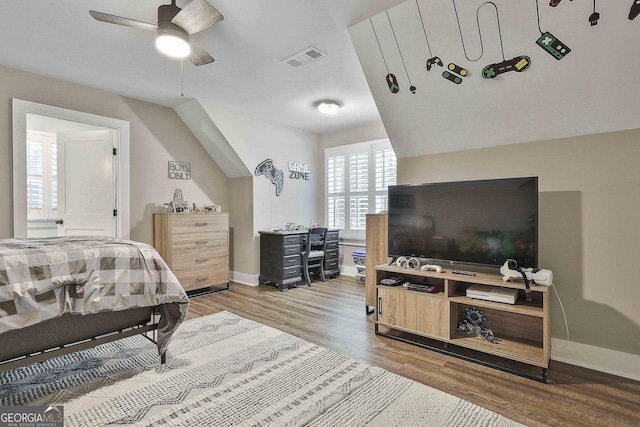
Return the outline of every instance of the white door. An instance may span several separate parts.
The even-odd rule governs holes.
[[[115,178],[114,129],[99,130],[72,132],[62,132],[57,134],[57,152],[58,212],[57,227],[59,236],[89,235],[116,236],[116,220],[113,209],[117,209],[115,191]]]

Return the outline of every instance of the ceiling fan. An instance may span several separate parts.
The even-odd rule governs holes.
[[[176,0],[171,0],[171,4],[158,6],[158,24],[153,24],[92,10],[88,11],[92,17],[99,21],[136,28],[149,31],[157,32],[156,47],[165,55],[176,58],[188,58],[194,65],[199,66],[214,62],[214,58],[195,41],[191,36],[212,26],[223,19],[223,15],[205,0],[193,0],[182,9],[176,5]]]

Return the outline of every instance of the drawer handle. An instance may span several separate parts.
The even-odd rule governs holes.
[[[205,258],[201,259],[196,259],[195,263],[196,262],[197,263],[203,263],[208,261],[208,258]]]
[[[381,305],[381,299],[383,298],[379,297],[378,298],[378,314],[382,314]]]
[[[204,226],[208,225],[208,222],[196,222],[195,225],[196,227],[200,226]]]
[[[208,280],[208,276],[204,276],[206,277],[198,278],[196,280],[197,283],[204,282]]]
[[[197,243],[195,244],[204,244],[208,243],[208,240],[200,240],[195,242]]]

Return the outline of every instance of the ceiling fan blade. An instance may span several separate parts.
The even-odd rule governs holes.
[[[136,28],[148,31],[157,31],[158,27],[157,25],[131,19],[109,14],[92,10],[89,11],[89,12],[93,18],[99,21],[120,25]]]
[[[212,6],[205,0],[193,0],[178,13],[171,21],[172,23],[177,25],[186,31],[190,35],[200,32],[212,26],[217,22],[223,20],[223,16],[217,9]]]
[[[191,48],[191,53],[189,56],[189,60],[196,66],[206,65],[215,61],[213,57],[197,43],[192,39],[191,39],[189,43]]]

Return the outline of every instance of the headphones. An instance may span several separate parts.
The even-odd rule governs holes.
[[[411,258],[399,257],[396,261],[396,265],[398,268],[405,269],[412,269],[416,270],[420,268],[420,262],[418,258],[412,257]]]

